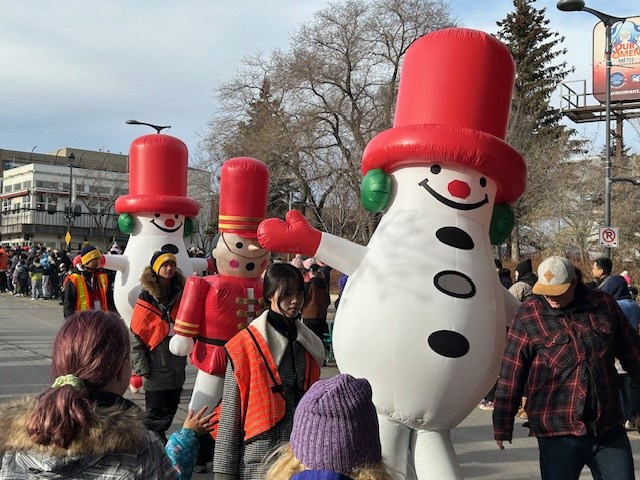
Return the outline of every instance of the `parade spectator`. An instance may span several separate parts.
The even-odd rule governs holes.
[[[173,333],[173,326],[185,283],[185,278],[177,269],[177,260],[175,255],[169,251],[159,250],[152,255],[150,265],[145,268],[140,279],[142,289],[133,311],[130,328],[132,332],[132,360],[133,372],[143,378],[148,427],[157,433],[166,443],[166,432],[174,418],[179,404],[185,377],[186,357],[173,355],[169,350],[169,342]]]
[[[610,258],[605,257],[601,257],[596,259],[593,263],[592,268],[592,273],[594,281],[593,285],[597,288],[602,289],[609,278],[610,278],[612,270],[612,262]]]
[[[324,278],[330,290],[331,286],[331,277],[332,267],[318,260],[316,260],[316,262],[319,267],[319,272]]]
[[[302,317],[303,323],[313,331],[323,343],[329,334],[327,320],[327,314],[330,301],[329,285],[320,272],[320,267],[316,264],[311,264],[309,270],[309,278],[305,283],[305,301],[302,310]]]
[[[33,260],[28,268],[31,285],[31,300],[43,299],[45,298],[43,294],[42,285],[44,273],[44,269],[40,263],[40,257],[37,255],[33,257]]]
[[[640,428],[640,424],[636,420],[636,413],[640,413],[640,385],[630,378],[627,372],[624,370],[619,361],[616,360],[616,367],[620,384],[621,400],[623,413],[626,419],[625,427],[630,430],[636,430]],[[637,332],[640,324],[640,305],[632,299],[626,280],[621,275],[613,275],[606,283],[602,290],[612,296],[617,302],[635,332]]]
[[[91,245],[87,245],[80,251],[80,264],[76,267],[71,269],[65,283],[64,291],[63,312],[65,319],[77,311],[92,310],[114,310],[114,306],[108,303],[108,295],[109,283],[107,274],[99,268],[102,253],[97,248]]]
[[[517,264],[514,274],[515,280],[513,285],[507,290],[522,303],[527,298],[532,295],[532,288],[537,281],[537,277],[533,272],[531,259],[527,259]]]
[[[265,480],[389,480],[393,478],[382,460],[377,414],[373,405],[371,386],[366,379],[357,379],[347,374],[341,374],[334,377],[316,382],[303,397],[295,412],[290,442],[280,447],[265,465],[271,465],[266,474]]]
[[[16,295],[16,286],[14,282],[14,277],[15,269],[20,259],[20,250],[12,249],[10,253],[10,257],[9,266],[7,272],[7,288],[12,294]]]
[[[29,283],[30,279],[28,270],[25,258],[20,258],[16,267],[15,268],[13,276],[13,280],[15,288],[15,295],[20,297],[24,297],[29,295]]]
[[[58,269],[58,296],[60,299],[59,305],[64,305],[64,289],[68,273],[69,273],[66,266],[65,262],[60,262]]]
[[[9,269],[9,261],[10,263],[9,255],[3,246],[0,246],[0,292],[6,292],[8,288],[7,273]]]
[[[501,260],[497,258],[494,258],[495,267],[499,277],[500,281],[504,288],[509,289],[513,283],[511,277],[511,273],[509,269],[503,267]]]
[[[324,358],[324,345],[300,320],[300,313],[304,300],[304,281],[299,270],[288,264],[275,264],[268,268],[264,280],[263,298],[269,308],[226,344],[228,359],[213,465],[216,480],[226,479],[251,480],[261,479],[260,464],[266,454],[282,442],[288,441],[292,429],[294,411],[303,395],[319,377]]]
[[[636,286],[633,284],[633,280],[631,276],[628,271],[624,270],[621,274],[622,277],[626,280],[628,287],[629,292],[631,296],[632,300],[636,300],[638,294],[638,290]]]
[[[49,253],[45,247],[43,247],[40,253],[40,263],[43,269],[42,284],[42,290],[43,298],[46,299],[51,298],[50,283],[51,269],[51,265]]]
[[[340,274],[338,278],[338,295],[334,303],[334,307],[337,309],[339,305],[341,298],[343,292],[346,285],[348,279],[348,275],[344,273],[340,273]]]
[[[610,295],[596,289],[590,289],[578,280],[574,266],[567,258],[552,256],[543,261],[538,268],[538,281],[533,288],[534,296],[524,302],[517,311],[509,330],[498,382],[493,413],[494,435],[499,448],[503,450],[505,441],[511,442],[515,417],[527,379],[528,397],[526,408],[531,433],[538,441],[542,480],[577,480],[586,464],[595,478],[630,479],[634,477],[632,454],[628,438],[623,426],[625,421],[621,411],[618,384],[613,358],[618,357],[622,365],[634,380],[640,380],[640,340],[614,299]]]
[[[131,402],[121,397],[127,388],[131,366],[129,354],[129,333],[123,321],[115,312],[87,311],[73,315],[63,324],[54,341],[51,370],[54,383],[37,397],[18,400],[4,405],[0,410],[0,480],[18,480],[60,478],[90,478],[95,480],[121,478],[148,480],[173,479],[190,479],[198,446],[197,435],[209,429],[210,417],[204,415],[204,409],[196,414],[190,412],[181,430],[173,434],[165,448],[156,434],[146,429],[142,421],[142,412]]]

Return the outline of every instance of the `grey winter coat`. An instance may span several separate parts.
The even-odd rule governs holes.
[[[171,336],[167,336],[158,346],[152,349],[138,336],[131,333],[131,356],[133,372],[143,377],[143,384],[146,391],[161,391],[182,388],[185,380],[186,357],[173,355],[169,349],[169,343]],[[169,323],[171,328],[175,320],[171,314],[172,308],[179,303],[184,285],[185,279],[178,271],[172,280],[168,298],[163,298],[156,275],[150,267],[146,267],[141,278],[142,291],[138,300],[153,305],[157,310],[163,312],[163,320]],[[145,308],[136,304],[136,308]]]
[[[95,407],[96,423],[79,434],[67,450],[54,446],[46,446],[33,443],[29,437],[26,426],[34,405],[33,399],[25,399],[0,406],[0,454],[2,458],[0,470],[0,480],[53,480],[72,479],[92,480],[121,479],[141,480],[180,479],[171,462],[159,437],[144,427],[139,410],[134,408],[124,409],[118,406]]]

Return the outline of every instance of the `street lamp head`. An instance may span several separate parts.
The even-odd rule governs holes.
[[[160,126],[144,122],[142,122],[132,119],[130,119],[125,121],[126,124],[135,125],[143,125],[148,126],[156,130],[157,133],[160,134],[162,130],[171,128],[171,126]]]
[[[557,8],[562,11],[582,11],[585,6],[585,2],[582,0],[559,0],[557,4]]]

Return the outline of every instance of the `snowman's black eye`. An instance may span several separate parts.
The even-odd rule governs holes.
[[[179,218],[179,215],[177,214],[175,214],[174,218],[177,219]]]
[[[487,182],[485,177],[481,177],[479,181],[481,187],[486,187],[487,183]]]
[[[243,243],[242,242],[238,242],[235,244],[236,248],[241,249],[243,247]]]
[[[161,214],[157,213],[153,215],[157,218],[161,217],[160,216],[160,215]]]
[[[441,169],[440,165],[435,164],[430,167],[431,174],[436,174],[436,175],[440,173]]]

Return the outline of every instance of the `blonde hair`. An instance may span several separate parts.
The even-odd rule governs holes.
[[[289,443],[279,447],[270,454],[265,460],[263,464],[263,468],[269,467],[264,476],[264,480],[288,480],[294,475],[308,469],[297,459]],[[359,467],[355,469],[347,474],[352,480],[395,480],[390,471],[382,461],[376,464]]]

